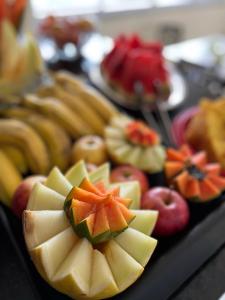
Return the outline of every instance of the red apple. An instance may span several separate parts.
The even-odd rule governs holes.
[[[111,182],[121,182],[134,181],[138,181],[140,184],[142,194],[146,192],[149,188],[148,178],[147,177],[143,172],[136,168],[132,166],[128,165],[122,165],[124,166],[120,166],[113,169],[111,173]]]
[[[21,217],[24,210],[26,209],[27,203],[33,187],[37,182],[44,182],[46,178],[46,177],[38,175],[33,175],[35,176],[30,176],[25,179],[20,183],[15,192],[12,201],[12,209],[15,214],[19,217]]]
[[[186,202],[180,194],[175,191],[168,188],[162,187],[156,187],[146,192],[142,198],[142,202],[141,205],[143,209],[147,209],[158,210],[159,214],[158,220],[155,227],[154,232],[157,236],[169,236],[177,233],[183,230],[187,225],[189,221],[190,214],[189,212],[189,208]]]

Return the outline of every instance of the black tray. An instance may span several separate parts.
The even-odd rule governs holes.
[[[190,277],[214,254],[225,244],[225,202],[224,204],[225,195],[209,204],[191,206],[191,223],[185,232],[170,239],[160,240],[155,252],[153,256],[140,279],[131,287],[126,291],[112,299],[135,300],[146,299],[161,300],[165,300],[171,297],[181,286]],[[15,299],[22,300],[31,300],[35,299],[40,300],[65,300],[69,298],[57,292],[44,282],[35,269],[28,255],[23,238],[21,221],[16,218],[8,209],[0,205],[0,228],[1,234],[0,257],[0,299],[7,300]],[[186,101],[183,106],[191,106],[196,103],[200,96],[211,96],[203,90],[195,90],[191,85],[192,96],[191,101]],[[150,178],[152,186],[160,181],[163,183],[163,177],[159,174]]]

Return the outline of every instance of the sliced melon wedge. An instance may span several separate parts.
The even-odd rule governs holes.
[[[139,231],[147,235],[151,235],[156,223],[158,216],[158,211],[148,210],[132,210],[132,211],[136,216],[133,220],[128,226]]]
[[[93,260],[91,278],[91,283],[89,297],[96,299],[102,299],[106,298],[111,297],[119,293],[119,290],[116,284],[109,266],[105,257],[102,253],[97,250],[93,250]]]
[[[69,222],[66,216],[64,211],[30,211],[26,210],[24,213],[23,218],[24,234],[26,241],[27,246],[29,250],[35,247],[48,240],[59,233],[63,231],[70,226]]]
[[[28,202],[27,209],[30,210],[62,210],[64,205],[64,202],[65,198],[60,194],[44,185],[40,183],[36,183],[33,189]]]
[[[101,181],[103,181],[107,188],[109,184],[110,167],[109,163],[106,163],[102,165],[95,170],[93,171],[89,174],[89,178],[92,183],[96,183]]]
[[[129,123],[133,120],[132,119],[124,115],[120,115],[118,116],[117,116],[113,118],[112,117],[111,123],[112,127],[115,127],[123,130],[127,125]]]
[[[142,147],[137,146],[133,146],[132,150],[129,154],[126,159],[127,163],[128,163],[136,167],[139,167],[139,163],[140,157],[142,157],[143,150]]]
[[[47,241],[37,247],[33,248],[30,252],[30,254],[39,272],[47,281],[51,281],[52,277],[56,272],[60,265],[66,258],[68,254],[72,248],[78,240],[78,238],[75,234],[71,227],[70,227],[65,230]]]
[[[83,160],[81,160],[73,166],[66,172],[65,176],[69,182],[70,182],[72,186],[79,186],[83,179],[85,178],[89,178],[89,177],[85,164]]]
[[[48,176],[46,181],[45,184],[48,187],[65,196],[69,193],[72,188],[72,186],[71,184],[61,172],[57,167],[54,167]]]
[[[90,285],[92,258],[93,249],[91,244],[85,239],[80,239],[73,248],[58,270],[53,279],[54,285],[56,285],[59,290],[74,299],[81,299],[88,296]]]
[[[140,202],[141,192],[139,183],[136,181],[132,181],[128,182],[124,182],[111,184],[111,187],[120,187],[120,197],[125,198],[131,199],[132,201],[132,202],[129,208],[134,209],[139,209],[140,207]]]
[[[115,280],[120,292],[124,290],[128,287],[133,284],[142,273],[145,269],[133,258],[117,243],[113,240],[110,240],[106,245],[104,249],[104,253],[110,267]]]
[[[131,228],[127,228],[125,231],[115,238],[115,241],[128,253],[138,262],[144,267],[146,265],[155,249],[157,242],[156,240],[136,230]]]
[[[117,128],[111,127],[106,127],[105,130],[105,134],[106,138],[107,138],[118,140],[122,140],[123,142],[124,138],[124,132],[121,130]]]

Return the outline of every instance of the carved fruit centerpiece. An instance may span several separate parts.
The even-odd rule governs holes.
[[[129,164],[134,166],[141,170],[151,173],[159,172],[163,170],[165,159],[165,152],[164,148],[161,144],[160,137],[153,129],[147,126],[144,122],[135,120],[123,115],[121,115],[113,118],[110,125],[105,129],[106,143],[108,151],[113,161],[118,164]]]
[[[29,253],[39,273],[52,287],[74,299],[102,299],[114,296],[132,285],[142,273],[156,246],[157,241],[149,236],[154,228],[157,218],[157,212],[149,210],[139,210],[140,200],[140,185],[136,182],[109,183],[109,165],[107,164],[101,166],[90,173],[87,172],[84,162],[80,161],[64,175],[56,167],[52,170],[44,183],[37,183],[33,189],[23,218],[25,239]]]
[[[168,180],[185,198],[193,201],[200,202],[206,202],[214,199],[220,195],[225,189],[225,178],[220,175],[221,170],[221,166],[217,163],[208,163],[207,160],[206,152],[203,151],[193,154],[189,146],[184,145],[178,150],[171,148],[167,149],[167,160],[165,164],[165,173]]]

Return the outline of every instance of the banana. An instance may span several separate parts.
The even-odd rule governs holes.
[[[104,130],[105,124],[101,117],[91,108],[87,105],[83,101],[79,96],[70,94],[59,85],[55,85],[51,87],[48,87],[49,93],[51,94],[55,97],[74,111],[75,113],[78,112],[82,118],[92,129],[94,134],[102,135],[104,134]]]
[[[42,138],[46,145],[48,149],[51,163],[51,166],[58,166],[64,172],[68,167],[70,157],[71,147],[71,142],[69,137],[65,130],[52,120],[48,119],[43,116],[37,114],[33,114],[24,121],[30,125],[31,127],[35,129]]]
[[[80,97],[86,105],[90,107],[100,115],[106,123],[108,123],[112,117],[118,114],[119,113],[115,106],[107,99],[95,90],[87,85],[83,84],[71,74],[66,72],[57,72],[54,77],[57,84],[58,84],[63,87],[66,91],[72,95],[76,95]]]
[[[42,138],[46,145],[49,152],[49,155],[51,166],[57,166],[63,171],[68,167],[71,148],[71,142],[69,137],[65,130],[55,122],[50,119],[48,119],[41,115],[36,113],[31,109],[23,107],[13,107],[15,108],[4,110],[2,111],[2,115],[5,117],[17,119],[22,121],[26,123],[32,127]],[[12,153],[6,149],[7,154],[11,154],[10,157],[13,161],[13,158],[18,159],[15,162],[16,166],[20,169],[23,165],[20,158],[20,162],[18,162],[19,158],[17,152],[17,155]],[[8,149],[12,147],[7,146]],[[24,173],[22,168],[21,172]],[[17,150],[14,148],[15,152]]]
[[[0,151],[0,200],[6,205],[11,207],[11,203],[13,195],[16,189],[22,180],[22,178],[20,174],[16,168],[6,155],[5,155],[3,151]]]
[[[23,103],[26,107],[30,108],[42,113],[55,121],[65,129],[71,137],[76,138],[80,136],[93,133],[91,130],[79,116],[70,110],[67,106],[56,99],[51,97],[42,99],[34,95],[29,94],[25,96]]]
[[[27,173],[29,168],[28,165],[27,161],[22,151],[19,149],[15,147],[7,145],[4,145],[0,147],[3,152],[4,152],[14,165],[20,173],[25,174]]]
[[[45,145],[43,141],[39,135],[29,126],[23,122],[18,120],[8,119],[0,119],[0,145],[11,145],[19,148],[24,154],[29,165],[30,170],[34,173],[45,174],[48,172],[50,164],[47,150]]]

